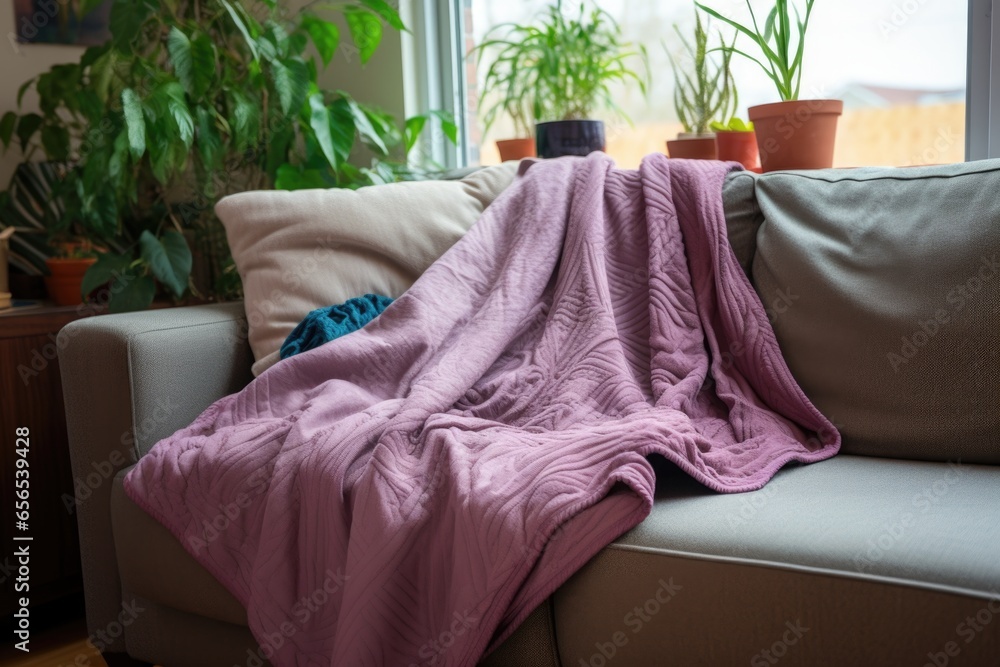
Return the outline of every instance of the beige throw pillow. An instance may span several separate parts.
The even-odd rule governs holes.
[[[352,190],[253,191],[222,198],[215,209],[226,230],[228,240],[244,289],[249,341],[254,355],[253,374],[258,375],[279,360],[279,348],[289,333],[310,311],[369,293],[398,297],[442,254],[462,237],[486,208],[513,181],[517,168],[516,161],[476,171],[462,180],[407,182]]]

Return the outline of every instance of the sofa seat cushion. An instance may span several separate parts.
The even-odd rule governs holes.
[[[651,516],[616,543],[616,547],[693,554],[707,558],[732,559],[852,577],[885,579],[919,587],[987,597],[1000,593],[1000,505],[996,501],[1000,483],[1000,467],[896,460],[842,455],[815,465],[785,467],[766,487],[753,493],[724,495],[711,492],[675,469],[658,474],[658,497]]]
[[[708,491],[668,464],[659,465],[657,498],[651,516],[596,557],[554,595],[556,630],[563,664],[594,664],[594,655],[616,654],[615,662],[629,665],[662,664],[656,656],[672,655],[678,664],[772,664],[759,652],[778,644],[777,651],[799,656],[788,664],[922,664],[952,643],[966,655],[996,655],[1000,645],[1000,505],[995,501],[1000,482],[1000,467],[905,461],[843,455],[811,466],[786,467],[763,489],[747,494],[723,495]]]

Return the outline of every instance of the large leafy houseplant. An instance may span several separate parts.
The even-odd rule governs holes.
[[[229,192],[258,188],[355,187],[407,177],[404,158],[427,118],[410,119],[401,129],[389,115],[360,103],[342,91],[322,91],[317,82],[319,70],[329,64],[342,44],[338,26],[314,12],[315,2],[293,15],[286,15],[273,0],[114,0],[110,16],[111,42],[86,49],[78,63],[58,65],[20,87],[18,103],[30,87],[38,92],[40,113],[6,114],[0,121],[0,140],[6,147],[16,139],[28,159],[37,156],[71,165],[55,189],[62,215],[53,231],[71,227],[104,251],[85,279],[83,292],[110,281],[111,311],[146,308],[154,298],[157,283],[176,298],[197,287],[192,278],[193,253],[206,258],[206,296],[224,298],[239,290],[220,223],[213,215],[213,203]],[[397,12],[383,0],[358,0],[335,5],[346,21],[352,48],[365,63],[377,49],[384,27],[404,29]],[[359,166],[349,158],[361,144],[374,156],[369,166]],[[100,4],[99,0],[82,0],[83,14]]]
[[[527,25],[507,23],[496,26],[476,49],[479,54],[493,53],[492,61],[484,80],[484,93],[496,93],[496,101],[486,111],[485,120],[489,125],[501,111],[526,130],[529,113],[532,121],[581,121],[589,119],[596,110],[607,108],[627,118],[614,99],[613,90],[615,84],[636,84],[645,95],[646,79],[630,66],[633,60],[647,61],[644,47],[634,47],[624,40],[620,26],[608,12],[599,8],[588,9],[582,2],[575,13],[566,13],[560,0],[544,11],[537,22]]]
[[[799,0],[776,0],[763,22],[759,22],[749,0],[745,0],[752,21],[742,23],[726,16],[700,2],[696,3],[701,10],[727,24],[755,45],[757,56],[737,47],[735,43],[721,47],[726,51],[746,57],[759,66],[775,86],[781,102],[751,107],[747,112],[755,126],[763,171],[832,167],[837,120],[843,110],[843,102],[838,100],[819,100],[799,101],[807,30],[816,0],[802,0],[803,10],[799,9]]]

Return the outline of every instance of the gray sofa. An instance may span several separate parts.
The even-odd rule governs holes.
[[[1000,293],[995,257],[1000,251],[1000,162],[930,168],[731,175],[724,192],[731,243],[770,314],[783,351],[804,390],[845,435],[842,454],[824,463],[786,467],[761,491],[733,496],[710,493],[664,462],[658,462],[658,498],[650,518],[608,547],[573,576],[482,664],[494,666],[713,665],[1000,665]],[[243,306],[237,303],[92,318],[70,324],[59,335],[59,345],[74,473],[92,492],[78,504],[88,623],[92,639],[115,663],[133,659],[173,667],[211,667],[266,664],[246,626],[245,610],[166,531],[125,497],[120,481],[131,465],[158,440],[187,424],[215,399],[238,390],[252,379]]]

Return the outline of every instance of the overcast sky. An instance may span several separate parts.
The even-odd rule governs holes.
[[[816,0],[807,39],[802,97],[830,97],[851,83],[920,88],[965,88],[966,77],[967,3],[960,0]],[[635,96],[626,102],[635,121],[657,115],[672,98],[672,77],[661,41],[674,52],[679,46],[672,25],[678,22],[685,35],[693,31],[693,2],[674,0],[598,0],[598,4],[612,13],[621,22],[627,38],[647,44],[653,75],[653,90],[648,104]],[[477,39],[493,24],[506,21],[528,21],[548,0],[473,0],[474,28]],[[776,100],[775,88],[756,65],[741,58],[733,66],[741,97],[741,107]],[[750,21],[745,0],[705,0],[706,4],[740,21]],[[773,0],[753,0],[753,7],[762,21]],[[754,48],[748,40],[740,38],[743,48]],[[563,0],[567,7],[575,5],[575,0]],[[805,0],[791,0],[802,7]]]

